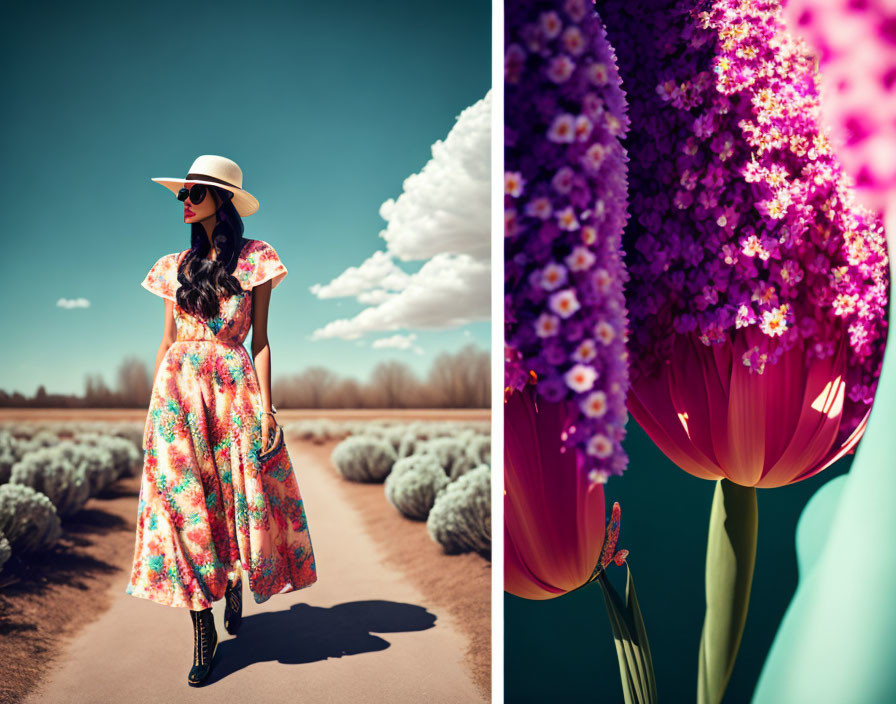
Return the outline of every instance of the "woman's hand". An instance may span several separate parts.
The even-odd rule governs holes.
[[[262,418],[262,446],[263,448],[262,453],[266,452],[271,449],[270,445],[275,435],[275,431],[276,423],[274,417],[268,413],[263,413]]]

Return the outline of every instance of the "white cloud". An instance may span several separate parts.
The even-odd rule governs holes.
[[[90,307],[90,301],[87,299],[82,297],[73,299],[61,298],[57,300],[56,306],[67,309],[82,308],[86,308]]]
[[[400,269],[386,252],[378,251],[369,257],[359,266],[352,266],[326,285],[316,284],[310,287],[311,292],[319,298],[333,298],[355,296],[370,289],[384,289],[396,291],[403,289],[409,278],[409,274]]]
[[[398,295],[398,293],[386,291],[382,289],[374,289],[369,291],[365,291],[358,294],[357,298],[358,302],[368,305],[376,305],[384,302]]]
[[[413,345],[413,341],[417,338],[416,334],[412,333],[407,335],[396,334],[389,337],[381,338],[374,340],[371,345],[374,348],[392,348],[405,350],[409,349],[418,354],[423,354],[423,349],[417,345]]]
[[[385,348],[389,347],[394,348],[407,349],[411,347],[415,338],[416,340],[416,334],[412,333],[408,335],[395,334],[389,337],[376,339],[370,344],[374,348]]]
[[[461,112],[445,140],[438,140],[431,146],[432,157],[421,171],[408,177],[403,183],[403,191],[397,198],[385,201],[380,208],[380,214],[389,224],[379,234],[387,243],[387,250],[403,261],[426,259],[443,252],[466,253],[480,260],[488,260],[490,256],[490,186],[491,94],[490,90],[484,98]]]
[[[436,255],[424,264],[419,271],[412,275],[406,288],[392,298],[377,306],[366,308],[352,318],[333,321],[312,333],[312,340],[332,338],[356,339],[367,333],[405,329],[444,329],[490,319],[490,267],[488,263],[475,260],[468,255],[442,253]]]
[[[376,251],[360,265],[350,267],[327,284],[314,284],[309,290],[319,298],[353,297],[368,307],[353,317],[335,320],[314,331],[311,340],[335,338],[355,340],[368,333],[406,329],[447,329],[490,318],[490,187],[491,95],[490,90],[483,98],[461,112],[447,137],[432,144],[432,157],[419,172],[406,178],[400,195],[383,203],[379,212],[388,224],[379,234],[386,242],[386,251]],[[398,266],[396,261],[426,260],[418,272],[409,274]]]

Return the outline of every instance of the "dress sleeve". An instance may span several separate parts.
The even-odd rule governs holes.
[[[286,268],[279,258],[278,254],[270,244],[260,241],[260,246],[255,253],[255,262],[251,278],[251,287],[257,286],[269,280],[272,280],[272,289],[276,287],[288,273]]]
[[[163,256],[153,265],[141,283],[142,286],[151,292],[164,298],[176,301],[175,293],[178,286],[177,275],[177,253],[172,253]]]

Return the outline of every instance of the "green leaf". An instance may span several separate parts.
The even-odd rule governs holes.
[[[601,588],[615,641],[623,691],[626,704],[655,704],[657,697],[654,670],[645,628],[630,569],[626,562],[627,578],[624,602],[602,570],[596,579]]]
[[[724,479],[717,482],[710,517],[707,549],[705,582],[706,596],[706,612],[700,645],[698,665],[698,704],[720,704],[732,672],[746,621],[755,562],[758,527],[758,511],[755,487],[744,487]]]

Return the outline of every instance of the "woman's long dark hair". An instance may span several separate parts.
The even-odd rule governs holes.
[[[215,199],[217,210],[217,223],[211,233],[217,259],[211,260],[206,258],[211,248],[204,226],[198,222],[191,223],[191,248],[180,263],[177,276],[180,284],[176,294],[177,303],[182,309],[200,318],[210,319],[218,315],[220,310],[220,300],[242,291],[240,283],[233,275],[244,242],[242,238],[244,225],[232,202],[232,192],[213,186],[207,186],[209,194]]]

